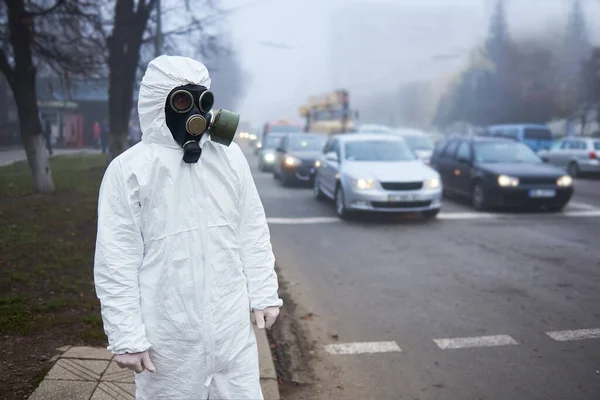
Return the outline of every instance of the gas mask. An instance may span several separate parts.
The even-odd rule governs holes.
[[[202,151],[199,143],[204,134],[209,134],[212,141],[229,147],[233,140],[239,121],[239,115],[224,109],[218,110],[214,115],[211,111],[214,104],[214,94],[204,86],[190,84],[175,88],[168,95],[165,107],[166,123],[176,142],[181,145],[184,151],[183,161],[187,163],[196,163],[200,158]]]

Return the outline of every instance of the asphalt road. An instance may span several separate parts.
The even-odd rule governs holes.
[[[314,315],[304,323],[315,349],[314,366],[318,379],[315,385],[321,399],[408,399],[412,400],[487,399],[600,400],[600,207],[600,180],[577,180],[574,199],[562,214],[477,214],[464,204],[446,200],[439,220],[367,218],[349,222],[337,221],[332,204],[316,202],[307,188],[281,188],[270,174],[257,172],[255,156],[248,155],[270,224],[273,246],[282,275],[289,283],[290,295],[300,308]]]

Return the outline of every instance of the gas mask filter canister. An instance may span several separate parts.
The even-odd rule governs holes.
[[[204,86],[196,85],[185,85],[174,89],[167,98],[165,109],[166,123],[176,142],[180,144],[184,150],[183,161],[187,163],[197,163],[203,151],[199,145],[200,140],[205,133],[209,133],[211,140],[222,145],[229,146],[233,140],[239,121],[239,115],[227,110],[221,109],[216,112],[214,116],[211,111],[214,104],[214,94]]]

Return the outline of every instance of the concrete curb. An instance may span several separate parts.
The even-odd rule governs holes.
[[[256,327],[257,326],[253,324],[257,342],[259,358],[260,380],[264,398],[266,400],[280,400],[278,381],[270,347],[267,337],[266,330],[261,330]]]
[[[134,374],[130,371],[119,368],[113,360],[113,355],[104,348],[80,347],[66,346],[58,349],[63,353],[53,359],[53,366],[28,400],[129,400],[134,400],[135,394]],[[261,386],[265,400],[280,400],[277,377],[265,329],[261,331],[254,326],[258,349]]]

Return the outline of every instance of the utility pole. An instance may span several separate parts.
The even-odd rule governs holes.
[[[161,12],[161,0],[156,0],[156,10],[157,22],[156,26],[155,49],[155,57],[162,55],[162,50],[163,46],[162,39],[162,35]]]

